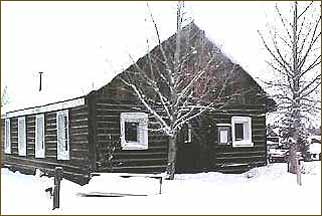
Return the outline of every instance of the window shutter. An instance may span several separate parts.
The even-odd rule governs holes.
[[[45,134],[44,115],[42,114],[36,116],[36,126],[35,141],[36,139],[35,148],[35,157],[38,158],[44,158],[45,156]]]
[[[26,132],[25,117],[19,117],[18,120],[18,155],[21,156],[26,156]]]
[[[59,111],[61,112],[57,112],[57,159],[60,160],[69,160],[69,128],[68,115],[68,111]]]
[[[11,143],[10,128],[10,119],[5,119],[5,153],[7,154],[11,154]]]

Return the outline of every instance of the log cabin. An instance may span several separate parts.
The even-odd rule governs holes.
[[[52,176],[55,167],[63,167],[65,178],[82,185],[88,183],[93,173],[106,172],[139,173],[160,173],[166,171],[168,151],[168,138],[161,132],[148,130],[156,119],[145,108],[135,95],[119,78],[135,67],[131,65],[128,69],[117,75],[102,87],[75,98],[19,109],[11,109],[2,115],[2,165],[12,170],[28,174],[34,174],[36,169],[41,170],[45,175]],[[216,50],[216,58],[222,60],[226,66],[220,73],[225,74],[231,67],[235,67],[234,76],[234,87],[252,89],[221,110],[209,110],[183,127],[178,137],[176,172],[180,173],[212,171],[227,173],[241,173],[253,167],[266,165],[266,122],[265,114],[274,107],[274,103],[256,81],[239,65],[233,62],[211,41],[206,37],[204,31],[192,22],[189,26],[189,31],[193,30],[196,36],[203,39],[209,50]],[[168,45],[175,41],[175,35],[161,43]],[[140,65],[145,64],[147,55],[136,61]],[[149,52],[153,54],[160,52],[157,46]]]

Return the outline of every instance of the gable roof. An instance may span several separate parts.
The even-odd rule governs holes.
[[[54,109],[53,104],[59,104],[64,107],[64,103],[67,102],[69,107],[80,105],[79,99],[82,99],[92,91],[101,89],[114,79],[121,73],[115,73],[105,77],[100,83],[93,86],[89,83],[86,88],[74,89],[67,86],[61,87],[59,82],[56,83],[56,86],[51,86],[51,88],[46,88],[39,92],[32,92],[29,98],[21,98],[1,108],[1,113],[3,117],[6,114],[10,114],[10,116],[16,116],[22,113],[21,111],[30,110],[26,113],[35,113],[40,110],[41,106],[43,110],[49,110],[46,108],[51,107]],[[261,92],[266,93],[263,89],[253,77],[248,73],[238,64],[233,62],[221,49],[217,47],[215,43],[206,36],[205,37],[208,41],[208,42],[212,47],[214,49],[219,53],[218,58],[221,58],[224,62],[235,65],[243,71],[245,76],[260,89]],[[205,34],[205,32],[198,27],[193,21],[183,28],[183,31],[190,29],[195,32]],[[169,38],[162,42],[163,44],[175,39],[175,34],[169,37]],[[154,52],[159,46],[155,46],[150,52]],[[138,59],[138,62],[145,58],[146,54]],[[125,71],[134,66],[132,63]],[[68,82],[75,82],[72,79]],[[72,104],[71,101],[78,101]],[[75,81],[77,80],[77,77],[74,77]]]
[[[214,50],[213,55],[215,55],[215,59],[214,64],[218,64],[224,63],[220,70],[225,72],[234,68],[233,70],[238,77],[242,80],[247,82],[247,88],[251,87],[256,91],[257,95],[264,99],[266,107],[266,111],[271,111],[275,109],[276,104],[274,100],[270,98],[262,87],[249,73],[244,70],[242,66],[237,63],[233,62],[214,42],[210,40],[202,29],[197,25],[193,22],[192,22],[182,28],[182,35],[189,34],[189,40],[192,46],[196,46],[193,37],[204,40],[206,41],[203,45],[207,46],[208,50]],[[166,53],[174,54],[174,48],[166,49],[169,47],[174,47],[176,39],[176,34],[173,34],[167,39],[162,42],[161,45]],[[136,62],[137,66],[138,64],[143,70],[142,66],[148,61],[148,54],[146,54],[139,58]],[[159,44],[149,51],[152,56],[160,54]],[[135,63],[126,68],[123,72],[136,70]],[[113,79],[119,79],[117,78],[125,73],[120,73]],[[184,44],[182,48],[184,50]],[[103,88],[108,85],[106,85],[101,88]],[[214,72],[218,71],[216,69]]]

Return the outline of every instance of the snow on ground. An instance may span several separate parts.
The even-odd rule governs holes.
[[[116,174],[106,174],[93,178],[86,186],[80,186],[66,180],[62,180],[61,193],[61,208],[51,211],[52,201],[44,190],[53,184],[52,178],[23,175],[19,173],[13,173],[5,169],[1,169],[1,214],[321,214],[321,161],[304,163],[302,179],[303,185],[299,187],[296,183],[296,176],[286,172],[286,164],[271,164],[265,167],[256,168],[242,174],[223,174],[215,172],[192,174],[177,174],[174,181],[164,181],[162,188],[162,195],[158,194],[159,186],[158,180],[138,177],[126,178],[121,178]],[[128,194],[128,196],[118,197],[83,197],[79,194],[92,194]]]

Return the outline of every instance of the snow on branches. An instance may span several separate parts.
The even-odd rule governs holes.
[[[169,143],[169,156],[168,161],[170,165],[171,175],[173,179],[175,159],[176,143],[176,136],[183,126],[193,119],[199,116],[207,110],[217,110],[222,108],[226,105],[242,92],[242,88],[234,90],[231,86],[232,82],[232,76],[236,70],[236,65],[232,64],[205,36],[204,32],[201,30],[192,22],[184,26],[185,18],[184,4],[178,1],[177,6],[177,32],[167,40],[161,43],[161,41],[158,27],[151,11],[150,16],[157,38],[158,44],[155,48],[148,52],[146,56],[140,59],[136,63],[133,59],[133,64],[121,77],[122,82],[132,90],[151,115],[158,121],[158,127],[152,129],[164,132],[170,139]]]
[[[313,120],[320,114],[321,106],[320,94],[321,76],[321,72],[320,68],[321,62],[321,23],[320,4],[317,2],[293,2],[289,8],[281,8],[276,4],[275,9],[276,15],[278,20],[269,26],[267,34],[263,35],[262,31],[258,31],[262,41],[271,58],[267,62],[268,66],[272,69],[275,76],[275,80],[266,81],[266,86],[274,92],[272,96],[277,101],[278,111],[281,117],[292,116],[295,124],[301,124],[294,121],[308,122]],[[291,115],[286,115],[289,113],[294,113]]]

